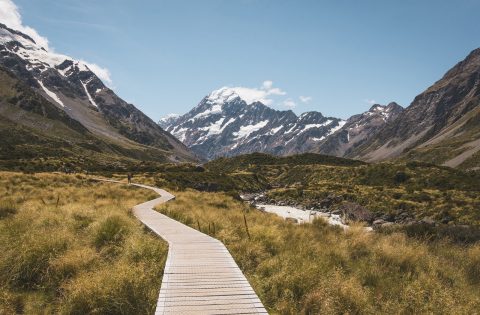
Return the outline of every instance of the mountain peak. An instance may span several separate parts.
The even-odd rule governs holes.
[[[377,112],[388,112],[401,110],[404,108],[395,102],[391,102],[387,105],[375,104],[371,106],[371,108],[367,111],[370,112],[374,113]]]
[[[221,88],[213,91],[206,97],[206,101],[213,105],[221,105],[226,103],[232,101],[237,98],[242,98],[237,93],[234,88],[224,87]]]
[[[0,23],[0,37],[3,37],[9,33],[13,35],[19,36],[33,43],[34,44],[36,44],[35,40],[33,39],[29,36],[21,32],[10,28],[4,24],[2,23]]]

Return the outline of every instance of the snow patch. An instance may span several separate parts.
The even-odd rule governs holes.
[[[176,127],[172,133],[173,135],[183,143],[186,139],[186,134],[188,130],[187,128],[180,128],[180,129],[177,128]],[[175,130],[175,129],[179,129],[178,130]]]
[[[222,106],[219,104],[215,104],[210,108],[203,112],[196,115],[189,120],[193,120],[192,121],[199,118],[215,114],[219,114],[222,113]]]
[[[55,93],[47,89],[44,85],[40,80],[37,80],[37,81],[42,88],[49,97],[57,103],[63,107],[65,107],[64,103],[61,100]]]
[[[98,106],[88,91],[86,84],[84,83],[80,80],[81,83],[89,100],[92,105],[98,108]]]
[[[248,136],[252,133],[257,131],[261,129],[267,125],[269,121],[267,119],[256,124],[244,126],[241,126],[239,131],[238,132],[234,132],[233,135],[237,138],[235,139],[243,138]]]
[[[346,123],[347,122],[343,120],[338,122],[338,126],[334,127],[328,132],[327,136],[328,136],[334,133],[342,128]]]
[[[326,126],[332,123],[334,121],[330,120],[328,120],[323,123],[317,124],[306,124],[304,128],[303,127],[303,131],[305,131],[312,128],[318,128]]]
[[[279,126],[279,127],[271,129],[269,133],[271,135],[272,135],[276,134],[279,130],[283,128],[283,126]]]
[[[234,91],[236,90],[226,87],[222,88],[214,91],[209,94],[207,98],[207,102],[210,104],[217,105],[223,105],[223,104],[234,100],[234,99],[239,97],[239,95]]]

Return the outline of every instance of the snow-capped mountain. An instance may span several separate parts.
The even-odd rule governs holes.
[[[109,141],[112,145],[122,147],[122,154],[133,155],[144,158],[146,151],[151,158],[158,160],[162,157],[172,160],[194,160],[193,154],[181,143],[134,106],[124,101],[102,82],[86,63],[61,54],[48,51],[39,45],[29,36],[0,23],[0,66],[6,69],[27,86],[63,111],[71,118],[77,121],[97,137]]]
[[[320,112],[308,112],[298,116],[291,111],[281,111],[273,109],[259,102],[247,102],[234,88],[224,87],[210,93],[194,108],[186,114],[178,117],[167,117],[162,119],[159,124],[199,155],[207,159],[211,159],[222,156],[231,156],[255,152],[262,152],[283,155],[303,152],[314,144],[320,142],[343,126],[346,121],[331,117],[324,117]]]
[[[385,125],[386,123],[394,121],[404,109],[394,101],[386,105],[375,104],[367,111],[361,114],[355,115],[349,118],[344,125],[337,132],[326,139],[310,151],[337,156],[348,156],[352,150],[368,140],[377,133],[379,129]]]

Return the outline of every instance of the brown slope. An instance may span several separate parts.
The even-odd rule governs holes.
[[[463,60],[446,73],[444,77],[415,98],[411,105],[402,112],[397,119],[381,128],[373,138],[351,152],[348,156],[359,158],[369,161],[376,161],[400,157],[437,163],[449,163],[453,166],[460,166],[473,156],[478,150],[478,144],[476,140],[480,138],[479,127],[478,109],[480,104],[480,48],[473,51]],[[469,149],[470,153],[462,154]]]

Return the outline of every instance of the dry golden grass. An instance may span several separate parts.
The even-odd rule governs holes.
[[[143,314],[152,313],[155,306],[168,246],[155,236],[148,233],[132,215],[130,209],[134,205],[155,197],[154,193],[143,189],[113,184],[91,182],[82,176],[50,174],[27,175],[3,172],[0,176],[0,253],[0,314],[89,314]]]
[[[272,313],[285,314],[456,314],[476,314],[480,308],[480,245],[462,247],[444,242],[427,243],[411,239],[400,233],[388,235],[364,232],[360,226],[354,226],[347,232],[330,226],[319,220],[310,225],[296,225],[286,222],[274,215],[260,212],[224,194],[188,191],[174,193],[178,196],[175,201],[158,207],[159,211],[217,238],[224,242],[266,306]],[[250,235],[249,239],[244,222],[245,214]]]

